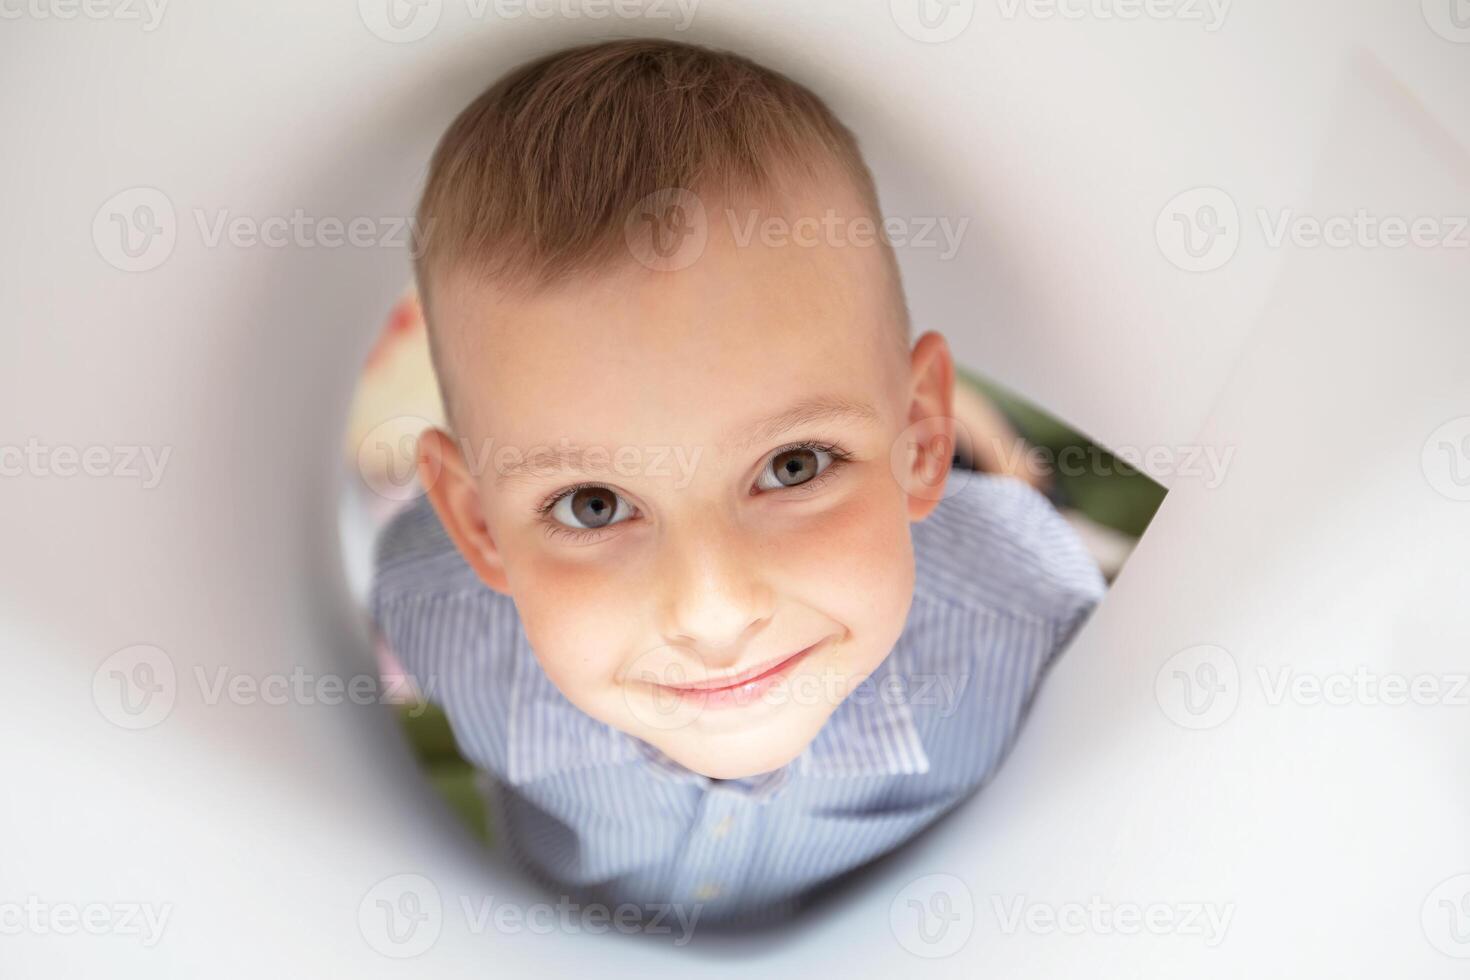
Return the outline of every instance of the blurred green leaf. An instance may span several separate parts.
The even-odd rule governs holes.
[[[473,835],[487,843],[491,840],[485,803],[476,784],[476,769],[463,756],[458,747],[446,715],[441,708],[430,703],[397,706],[397,715],[402,730],[430,783],[458,815]]]
[[[1028,443],[1046,450],[1052,460],[1060,459],[1064,450],[1075,448],[1084,454],[1080,458],[1099,463],[1085,468],[1086,472],[1070,474],[1059,472],[1055,474],[1055,503],[1074,507],[1094,521],[1135,537],[1141,536],[1167,494],[1165,488],[1115,457],[1104,448],[1007,389],[972,372],[960,370],[958,374],[988,397]]]

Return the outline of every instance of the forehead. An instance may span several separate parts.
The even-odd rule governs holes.
[[[436,312],[451,367],[456,419],[467,435],[505,445],[535,445],[563,439],[588,445],[630,440],[704,443],[723,435],[743,418],[759,418],[813,395],[863,399],[884,414],[901,380],[894,288],[882,249],[842,225],[862,213],[830,202],[796,200],[777,210],[749,205],[707,207],[708,240],[695,261],[675,271],[653,271],[632,261],[599,276],[577,279],[530,296],[464,278],[442,282]]]

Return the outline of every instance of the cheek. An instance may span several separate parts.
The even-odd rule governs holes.
[[[621,587],[622,578],[602,567],[554,561],[535,553],[507,556],[506,565],[518,613],[530,643],[548,677],[574,701],[578,692],[593,695],[611,687],[622,659],[620,641],[631,627],[635,608]]]
[[[901,630],[911,601],[914,577],[914,560],[905,499],[884,472],[883,477],[866,480],[843,503],[802,527],[800,546],[789,549],[802,557],[796,562],[784,562],[789,593],[851,630],[862,643],[886,641],[889,645]]]

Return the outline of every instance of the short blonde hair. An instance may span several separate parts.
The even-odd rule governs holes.
[[[460,113],[442,137],[431,161],[416,221],[423,235],[415,255],[415,271],[427,318],[436,371],[445,380],[431,303],[435,277],[453,272],[533,289],[577,275],[605,271],[631,258],[624,235],[625,219],[648,195],[680,188],[725,199],[772,189],[789,177],[821,180],[844,175],[881,226],[876,188],[853,135],[815,94],[784,75],[733,53],[658,38],[602,42],[558,51],[525,64],[499,79]],[[907,314],[890,245],[880,241],[893,281],[897,312],[907,346]]]

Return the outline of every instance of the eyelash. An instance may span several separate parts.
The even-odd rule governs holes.
[[[834,443],[811,441],[802,441],[777,448],[766,457],[765,464],[783,453],[802,449],[824,452],[831,456],[831,460],[823,471],[804,483],[781,489],[788,495],[806,495],[825,484],[834,472],[851,460],[853,454]],[[537,506],[537,514],[548,535],[554,539],[561,538],[574,541],[587,541],[601,536],[607,528],[587,529],[569,527],[549,517],[550,512],[560,500],[583,489],[595,487],[607,487],[604,483],[584,482],[558,490]],[[751,496],[782,491],[768,490],[757,490],[752,488]]]

